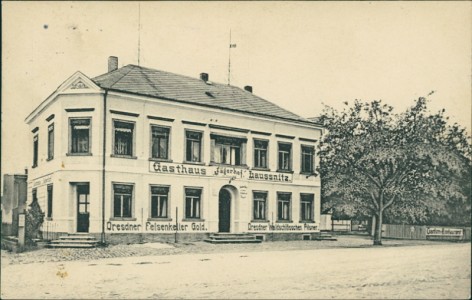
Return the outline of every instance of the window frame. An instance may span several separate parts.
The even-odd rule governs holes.
[[[203,206],[203,187],[188,186],[184,186],[184,203],[183,208],[184,206],[183,219],[185,221],[193,221],[197,220],[200,221],[204,221],[203,216],[202,210]],[[198,190],[200,191],[199,204],[198,217],[194,217],[190,216],[187,215],[187,190]],[[191,197],[194,198],[196,197]]]
[[[120,119],[113,118],[112,121],[112,157],[127,158],[131,158],[136,159],[137,157],[135,156],[136,152],[136,121],[132,121],[128,120]],[[116,127],[115,123],[118,122],[132,124],[133,126],[132,133],[131,150],[131,154],[117,154],[115,153],[116,149],[115,145],[116,141]]]
[[[277,221],[275,222],[284,223],[291,223],[293,214],[292,213],[293,200],[292,193],[290,192],[277,192]],[[288,200],[282,199],[279,197],[283,195],[288,195],[290,196],[288,202],[289,203],[288,208],[288,218],[280,218],[279,203],[280,202],[284,201],[286,202]]]
[[[253,197],[252,198],[252,221],[255,222],[268,222],[268,218],[267,214],[268,210],[268,191],[254,190],[252,192]],[[265,196],[263,203],[264,203],[264,217],[262,218],[256,218],[256,194],[264,194]],[[257,202],[261,202],[263,201],[259,201]]]
[[[50,123],[52,124],[48,125],[48,144],[47,161],[49,161],[53,159],[54,157],[54,152],[55,134],[55,130],[54,123]]]
[[[315,194],[313,193],[300,193],[300,222],[309,223],[309,222],[312,223],[315,221],[314,216],[314,210]],[[303,203],[306,202],[307,202],[311,204],[310,214],[310,218],[305,220],[303,212],[304,207]],[[303,200],[303,196],[309,196],[312,198],[308,200],[309,201]]]
[[[92,117],[69,117],[68,128],[69,126],[69,134],[68,151],[67,155],[70,156],[88,156],[92,155],[91,148],[92,150]],[[72,124],[73,120],[89,120],[88,137],[88,151],[86,152],[73,152],[73,128]]]
[[[157,124],[150,124],[150,145],[149,150],[150,155],[149,156],[151,160],[162,161],[172,161],[171,156],[171,136],[172,128],[169,126],[165,126]],[[153,128],[162,128],[168,130],[167,143],[167,150],[166,148],[167,157],[165,158],[154,157],[153,146],[154,146],[153,141]]]
[[[301,160],[300,161],[300,173],[303,174],[311,175],[315,173],[315,146],[311,145],[302,144],[300,150],[301,148],[300,156]],[[311,157],[311,170],[304,170],[304,149],[308,149],[307,148],[312,150]]]
[[[200,130],[189,129],[185,129],[184,132],[184,146],[185,144],[184,153],[184,160],[182,160],[186,163],[195,164],[204,164],[203,157],[203,142],[204,132]],[[189,137],[188,139],[186,134],[190,132],[193,133],[197,133],[200,135],[199,144],[199,160],[197,161],[187,160],[187,150]],[[194,141],[196,140],[191,140]]]
[[[254,169],[265,170],[269,170],[269,158],[270,148],[269,150],[270,141],[267,139],[254,138],[253,141],[253,167]],[[256,166],[256,150],[262,150],[264,149],[256,148],[256,141],[266,143],[266,147],[265,151],[266,153],[266,157],[265,166]]]
[[[171,213],[170,208],[170,201],[171,187],[170,185],[150,184],[149,187],[149,200],[150,198],[149,207],[149,215],[148,219],[151,220],[161,221],[165,220],[167,221],[171,221],[170,214]],[[166,203],[165,216],[161,217],[157,216],[153,216],[152,205],[153,200],[153,196],[159,194],[153,194],[153,190],[152,192],[153,187],[166,188],[167,192],[166,196],[167,198]],[[161,196],[161,194],[158,195]]]
[[[112,190],[111,213],[111,220],[123,220],[134,221],[136,220],[135,213],[135,185],[134,183],[122,182],[112,182],[111,186]],[[131,194],[130,217],[123,217],[123,199],[122,197],[120,202],[121,206],[121,216],[115,216],[115,186],[131,186],[132,188]]]
[[[287,142],[280,142],[279,140],[278,144],[277,153],[277,171],[280,172],[293,172],[293,143]],[[282,145],[288,145],[290,146],[290,150],[288,160],[288,168],[286,169],[282,168],[281,163],[280,157],[281,151],[280,146]]]

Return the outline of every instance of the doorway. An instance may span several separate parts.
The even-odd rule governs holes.
[[[89,190],[89,183],[85,184],[81,184],[77,185],[77,206],[78,204],[77,211],[77,232],[89,232],[90,213],[89,212],[90,207]]]
[[[224,189],[220,189],[219,196],[219,232],[230,232],[231,212],[231,195],[228,190]]]

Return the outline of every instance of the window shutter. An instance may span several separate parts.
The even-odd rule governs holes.
[[[241,146],[241,165],[246,165],[247,148],[247,143],[242,143]]]

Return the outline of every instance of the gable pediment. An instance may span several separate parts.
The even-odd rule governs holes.
[[[77,71],[59,87],[57,91],[62,94],[67,93],[67,94],[72,93],[88,93],[99,92],[100,88],[96,84],[80,71]]]

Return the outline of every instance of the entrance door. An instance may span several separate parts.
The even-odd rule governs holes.
[[[89,198],[89,184],[81,184],[77,186],[77,201],[78,205],[77,216],[77,232],[89,232],[89,216],[90,218],[89,209],[90,205]]]
[[[221,189],[219,193],[219,232],[230,232],[231,207],[231,196],[229,192],[225,189]]]

